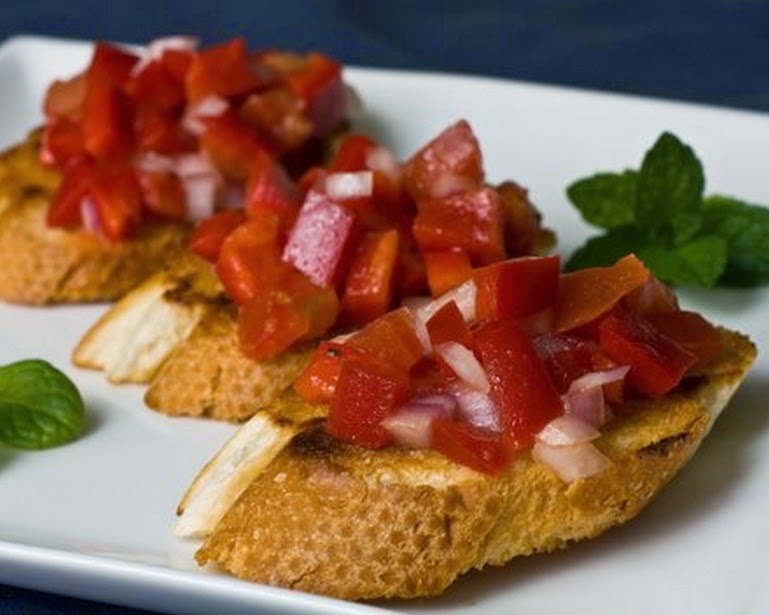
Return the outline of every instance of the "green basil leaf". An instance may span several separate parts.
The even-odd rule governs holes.
[[[622,173],[602,173],[574,182],[567,190],[568,197],[581,213],[584,219],[589,223],[600,228],[611,229],[632,223],[635,218],[635,203],[638,173],[632,170],[627,170]]]
[[[636,222],[641,226],[660,227],[679,214],[698,211],[701,206],[704,187],[704,173],[700,162],[690,147],[684,144],[676,137],[669,133],[663,133],[644,157],[638,178],[636,212]]]
[[[76,438],[82,433],[85,423],[84,405],[80,393],[68,377],[48,362],[36,359],[28,359],[0,367],[0,442],[13,447],[25,449],[42,449],[66,443]]]

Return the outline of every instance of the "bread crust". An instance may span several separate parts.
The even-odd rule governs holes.
[[[36,305],[67,302],[89,302],[114,300],[135,286],[169,260],[177,257],[185,251],[190,229],[186,223],[155,223],[143,225],[137,236],[123,242],[112,242],[89,232],[49,227],[46,222],[47,209],[59,181],[58,173],[43,167],[39,161],[40,133],[35,131],[23,142],[0,155],[0,266],[4,272],[0,279],[0,298],[10,302]]]
[[[466,571],[504,563],[517,556],[560,549],[577,540],[593,537],[636,516],[690,459],[752,364],[757,352],[748,337],[722,329],[727,350],[702,373],[684,381],[680,387],[664,398],[631,401],[623,407],[622,416],[606,427],[596,446],[613,461],[605,472],[567,485],[525,453],[498,477],[488,477],[456,464],[436,453],[395,448],[373,451],[334,441],[316,427],[299,435],[247,488],[203,544],[196,556],[201,565],[210,564],[244,579],[348,599],[405,598],[438,595]]]

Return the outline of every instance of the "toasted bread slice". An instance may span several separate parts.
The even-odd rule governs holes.
[[[430,596],[443,592],[456,578],[471,569],[503,564],[513,557],[563,548],[573,541],[593,537],[636,516],[691,457],[746,374],[755,357],[755,347],[744,335],[722,330],[727,350],[705,372],[686,380],[666,398],[629,401],[620,418],[607,425],[596,445],[613,463],[602,473],[567,484],[525,453],[499,476],[490,477],[460,466],[431,451],[394,448],[372,451],[332,440],[318,427],[302,432],[252,481],[222,518],[196,555],[200,565],[212,564],[243,579],[351,599]]]
[[[184,342],[206,313],[218,307],[223,300],[223,290],[209,264],[188,252],[157,272],[125,295],[92,326],[74,349],[72,356],[74,364],[80,367],[103,370],[112,383],[149,383],[171,353]]]
[[[256,361],[242,354],[238,338],[236,311],[234,304],[227,304],[208,312],[194,329],[187,340],[179,346],[162,366],[150,385],[144,399],[149,407],[169,415],[204,416],[225,421],[243,421],[251,417],[259,409],[269,404],[288,388],[308,363],[313,349],[305,346],[285,352],[270,360]]]
[[[189,230],[187,224],[161,223],[144,225],[136,237],[122,242],[111,242],[87,231],[52,228],[45,223],[48,205],[60,179],[55,172],[45,169],[39,161],[40,133],[35,131],[22,143],[0,155],[0,266],[4,274],[0,277],[0,299],[23,304],[46,304],[64,302],[87,302],[113,300],[121,296],[167,262],[185,251]]]

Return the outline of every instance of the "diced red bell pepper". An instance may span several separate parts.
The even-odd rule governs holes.
[[[631,254],[622,258],[610,267],[602,267],[588,268],[562,275],[559,284],[559,294],[556,311],[555,324],[555,332],[565,332],[589,323],[610,310],[626,295],[646,283],[650,276],[650,272],[637,257]]]
[[[302,196],[298,187],[291,179],[281,165],[273,161],[269,161],[262,165],[254,168],[250,175],[246,186],[245,203],[244,207],[247,217],[257,219],[266,212],[277,215],[284,230],[288,230],[294,223],[298,214]]]
[[[94,179],[94,167],[93,162],[86,158],[78,158],[70,161],[58,187],[52,198],[47,213],[47,224],[54,227],[75,228],[81,224],[81,205],[84,198],[88,193]]]
[[[633,316],[628,313],[611,313],[601,321],[598,327],[600,349],[610,358],[620,364],[631,366],[626,378],[627,384],[643,394],[654,397],[663,396],[676,387],[688,369],[697,362],[697,356],[689,351],[676,341],[660,332],[647,320]]]
[[[394,366],[398,369],[407,373],[422,357],[423,351],[421,344],[416,334],[413,319],[411,315],[406,308],[400,308],[390,312],[370,323],[350,337],[346,343],[351,346],[364,350],[388,364]]]
[[[42,163],[48,165],[57,165],[63,169],[67,162],[72,159],[86,155],[81,123],[65,117],[49,119],[43,130],[40,157]]]
[[[496,187],[496,190],[500,196],[505,226],[505,242],[509,256],[522,256],[532,254],[536,248],[540,232],[540,214],[529,200],[527,191],[513,181],[506,181]]]
[[[272,161],[272,152],[269,144],[233,112],[229,111],[218,116],[204,119],[205,129],[200,138],[200,148],[209,155],[220,172],[229,179],[239,182],[247,180],[251,173]]]
[[[423,254],[428,284],[432,296],[436,297],[458,286],[473,276],[473,268],[470,259],[465,250],[458,248],[452,250],[432,251],[424,252]]]
[[[136,146],[140,151],[172,156],[195,150],[196,144],[194,137],[185,131],[181,126],[179,112],[150,105],[141,105],[135,108],[133,123]]]
[[[94,79],[89,76],[87,88],[83,106],[82,128],[85,147],[88,153],[97,158],[104,158],[118,156],[124,156],[130,153],[134,143],[131,112],[128,99],[117,87],[108,83],[93,83]]]
[[[276,216],[266,215],[257,220],[247,221],[236,228],[223,241],[216,264],[216,272],[229,295],[238,305],[243,305],[261,292],[274,287],[285,274],[285,264],[281,261],[277,241],[279,230],[279,222]]]
[[[338,286],[345,277],[354,248],[357,231],[356,217],[352,212],[332,200],[325,194],[311,190],[306,197],[295,223],[290,233],[282,255],[284,261],[291,264],[306,275],[317,286]]]
[[[93,84],[110,84],[122,87],[130,77],[135,65],[139,60],[138,56],[125,49],[112,44],[100,41],[95,44],[92,58],[87,71],[88,88]]]
[[[320,137],[328,136],[343,120],[346,110],[346,98],[345,89],[342,79],[342,67],[339,62],[321,53],[311,52],[305,56],[301,69],[289,72],[282,76],[285,83],[300,97],[307,102],[307,115],[311,120],[314,127],[314,135]]]
[[[692,368],[705,366],[723,353],[724,341],[719,330],[698,313],[681,310],[648,313],[645,318],[659,331],[666,336],[674,340],[687,350],[697,356],[697,361]]]
[[[308,140],[312,135],[313,127],[311,122],[304,113],[306,103],[291,91],[285,88],[274,88],[250,95],[241,106],[239,112],[241,117],[250,125],[256,128],[261,134],[266,136],[277,151],[284,152],[296,149]]]
[[[539,357],[545,365],[559,393],[563,394],[567,391],[571,382],[577,378],[596,369],[609,367],[595,365],[595,359],[597,348],[596,342],[571,335],[547,333],[533,338],[532,342]]]
[[[196,51],[185,49],[180,49],[168,48],[163,51],[159,61],[163,66],[168,74],[172,76],[177,81],[184,84],[186,80],[187,73],[196,55]]]
[[[483,265],[502,260],[506,257],[504,241],[504,221],[502,217],[499,194],[491,188],[483,187],[464,191],[440,198],[422,198],[417,203],[418,211],[413,224],[413,233],[422,252],[448,250],[459,248],[464,249],[470,257],[473,263]]]
[[[350,357],[365,358],[366,352],[349,345],[331,340],[322,342],[315,351],[309,364],[303,371],[294,383],[294,389],[307,403],[327,403],[332,399],[341,371],[342,362]]]
[[[381,425],[381,421],[396,410],[405,400],[408,394],[409,386],[408,374],[374,357],[352,358],[342,362],[340,373],[326,422],[326,429],[331,435],[367,448],[378,448],[388,445],[392,440],[390,434]]]
[[[503,434],[492,432],[463,421],[435,419],[432,424],[432,447],[453,461],[483,473],[493,475],[500,473],[508,464],[514,453],[514,449],[506,440]]]
[[[355,172],[369,169],[366,162],[367,154],[378,145],[368,136],[363,134],[352,133],[344,136],[341,140],[327,168],[329,173],[348,172]]]
[[[457,179],[467,187],[480,187],[484,177],[480,147],[470,126],[466,121],[462,120],[448,128],[411,157],[404,167],[406,188],[413,199],[432,198],[435,194],[437,183]]]
[[[240,307],[238,319],[240,346],[245,355],[256,360],[266,360],[284,352],[297,342],[313,338],[325,333],[335,320],[339,310],[337,297],[333,289],[312,286],[307,281],[302,285],[303,275],[294,272],[294,279],[289,273],[276,287],[261,291]]]
[[[426,274],[426,268],[423,256],[418,250],[410,233],[400,231],[400,247],[396,274],[396,278],[400,296],[421,296],[429,293]]]
[[[517,447],[525,448],[533,443],[535,435],[550,421],[563,413],[561,398],[552,381],[545,366],[527,335],[511,318],[481,324],[474,332],[475,347],[491,386],[490,395],[497,409],[503,429]]]
[[[89,191],[95,202],[100,226],[103,233],[110,241],[121,241],[134,234],[140,225],[142,210],[142,191],[137,177],[132,167],[128,167],[122,164],[111,164],[105,163],[97,166],[95,170],[96,176],[90,187]]]
[[[351,263],[345,286],[342,303],[346,321],[355,325],[363,325],[385,314],[392,303],[394,276],[398,253],[399,237],[397,230],[392,229],[387,231],[366,233],[362,238]]]
[[[187,210],[186,192],[178,176],[168,172],[159,172],[139,171],[139,181],[142,191],[144,204],[147,210],[164,218],[174,220],[181,221],[186,218]]]
[[[457,342],[470,349],[474,347],[472,335],[469,327],[455,301],[449,301],[432,315],[432,317],[426,322],[426,326],[431,344],[434,346],[447,342]]]
[[[260,87],[264,83],[255,70],[249,57],[247,46],[244,38],[238,37],[222,44],[210,47],[196,54],[186,74],[185,85],[188,99],[193,103],[209,95],[214,95],[226,98],[243,95]]]
[[[74,121],[79,121],[82,114],[82,107],[86,89],[86,73],[84,72],[66,80],[56,80],[49,86],[44,99],[43,109],[47,119],[64,118]]]
[[[497,320],[501,318],[511,318],[520,319],[537,313],[554,305],[558,294],[560,270],[560,260],[558,256],[547,256],[543,257],[521,257],[486,266],[475,270],[472,274],[476,287],[476,315],[479,320]]]
[[[200,222],[194,231],[190,239],[189,248],[195,254],[211,262],[217,262],[223,242],[239,225],[245,221],[245,216],[241,211],[229,210],[216,213],[212,216]]]
[[[163,62],[159,60],[155,60],[148,63],[137,73],[130,75],[124,87],[125,92],[131,97],[135,105],[150,106],[167,110],[179,109],[186,103],[186,95],[183,82],[167,70]]]

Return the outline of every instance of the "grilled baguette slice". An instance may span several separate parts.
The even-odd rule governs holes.
[[[114,300],[134,287],[166,262],[185,252],[189,229],[186,224],[162,223],[144,225],[136,237],[122,242],[111,242],[87,231],[50,228],[46,222],[48,205],[59,182],[58,174],[43,167],[39,160],[40,134],[38,130],[30,134],[26,140],[0,155],[0,264],[3,274],[0,278],[0,299],[11,302],[36,305],[66,302],[88,302]]]
[[[751,366],[757,352],[748,337],[722,329],[726,349],[720,358],[699,375],[687,379],[665,398],[629,401],[618,419],[608,425],[596,444],[613,462],[603,473],[567,484],[525,453],[500,475],[492,478],[458,465],[436,453],[395,448],[371,451],[330,439],[319,427],[301,432],[265,469],[257,474],[215,527],[196,555],[200,565],[210,564],[243,579],[354,600],[396,597],[409,598],[439,594],[467,570],[503,564],[513,557],[563,548],[573,541],[593,537],[613,526],[623,524],[639,513],[693,455]]]

